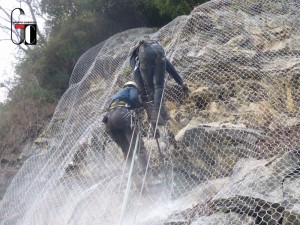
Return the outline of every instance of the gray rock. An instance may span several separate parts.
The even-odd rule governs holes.
[[[237,213],[229,213],[227,214],[219,212],[220,213],[215,213],[211,215],[198,218],[197,221],[191,223],[191,225],[242,225],[240,224],[247,225],[251,225],[254,223],[254,219],[248,216],[236,214]]]

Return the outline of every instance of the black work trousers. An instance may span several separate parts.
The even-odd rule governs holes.
[[[133,154],[136,143],[137,136],[138,132],[138,128],[131,127],[132,120],[130,112],[127,108],[118,106],[107,113],[106,132],[111,138],[121,149],[124,155],[125,161],[128,154],[127,166],[130,165],[133,158]],[[138,142],[138,149],[137,153],[138,155],[138,162],[139,166],[143,171],[146,169],[147,161],[147,157],[145,148],[144,143],[141,137],[139,135],[140,139]]]
[[[139,67],[140,73],[145,84],[150,100],[154,100],[153,107],[154,108],[158,109],[160,105],[163,93],[164,83],[165,79],[166,63],[165,53],[163,48],[159,44],[155,44],[150,46],[146,45],[140,47],[139,54],[139,59],[140,65]]]

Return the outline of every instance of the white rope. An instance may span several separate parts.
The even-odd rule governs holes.
[[[154,130],[153,137],[154,139],[157,131],[158,122],[160,115],[160,113],[163,101],[165,90],[165,84],[168,77],[168,75],[166,75],[163,89],[162,96],[160,102],[160,104],[157,118]]]
[[[136,209],[134,218],[133,225],[135,224],[136,220],[139,207],[139,205],[143,191],[145,186],[145,182],[149,166],[150,162],[150,157],[151,153],[150,151],[149,156],[147,162],[146,169],[145,167],[145,172],[143,176],[142,186],[140,191],[138,200],[136,206],[137,206]]]
[[[129,155],[132,144],[135,131],[136,127],[135,125],[134,127],[130,143],[129,148],[128,154],[127,154],[124,165],[123,166],[121,178],[119,189],[117,193],[117,198],[119,197],[121,190],[124,176],[126,168]]]
[[[145,186],[145,182],[149,166],[150,161],[150,157],[149,156],[147,163],[146,169],[143,177],[142,186],[140,191],[138,200],[136,206],[137,206],[136,209],[134,218],[133,225],[135,224],[138,212],[139,206],[139,205],[143,191],[143,190]]]
[[[131,167],[130,165],[129,175],[127,181],[126,190],[123,202],[122,209],[120,217],[119,224],[120,225],[122,224],[125,211],[127,207],[129,192],[130,192],[131,182],[133,168],[134,164],[134,160],[136,153],[136,152],[138,145],[139,137],[139,133],[138,131],[136,138],[135,146],[134,151],[132,156]],[[128,156],[129,154],[131,152],[128,152]],[[133,134],[134,136],[134,133]]]

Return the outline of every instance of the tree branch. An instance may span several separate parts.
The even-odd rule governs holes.
[[[10,14],[6,12],[4,8],[0,6],[0,10],[4,12],[8,18],[10,18]],[[10,20],[9,19],[9,21],[10,21]]]
[[[7,19],[2,16],[0,16],[0,18],[9,23],[11,23],[11,21]]]
[[[0,25],[0,28],[5,30],[9,30],[10,32],[11,29],[3,25]]]
[[[28,55],[30,50],[31,50],[29,46],[28,48],[28,45],[26,50],[22,45],[19,45],[20,49],[26,54]]]

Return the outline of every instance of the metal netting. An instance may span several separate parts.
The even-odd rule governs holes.
[[[69,88],[59,102],[51,122],[48,127],[33,145],[33,156],[27,160],[13,180],[0,204],[0,223],[4,225],[90,225],[95,224],[108,225],[112,224],[173,225],[177,224],[206,225],[253,225],[296,225],[300,224],[300,110],[300,2],[296,0],[214,0],[195,8],[190,15],[179,17],[161,29],[139,28],[117,34],[89,50],[79,58],[72,74]],[[127,81],[132,79],[129,63],[129,50],[138,41],[146,37],[157,39],[165,49],[167,56],[192,91],[187,96],[171,78],[167,76],[164,97],[172,118],[165,127],[158,127],[161,135],[157,142],[152,136],[152,132],[145,118],[140,118],[138,128],[147,149],[149,172],[146,176],[126,170],[122,152],[106,133],[102,118],[110,102],[110,98]]]

